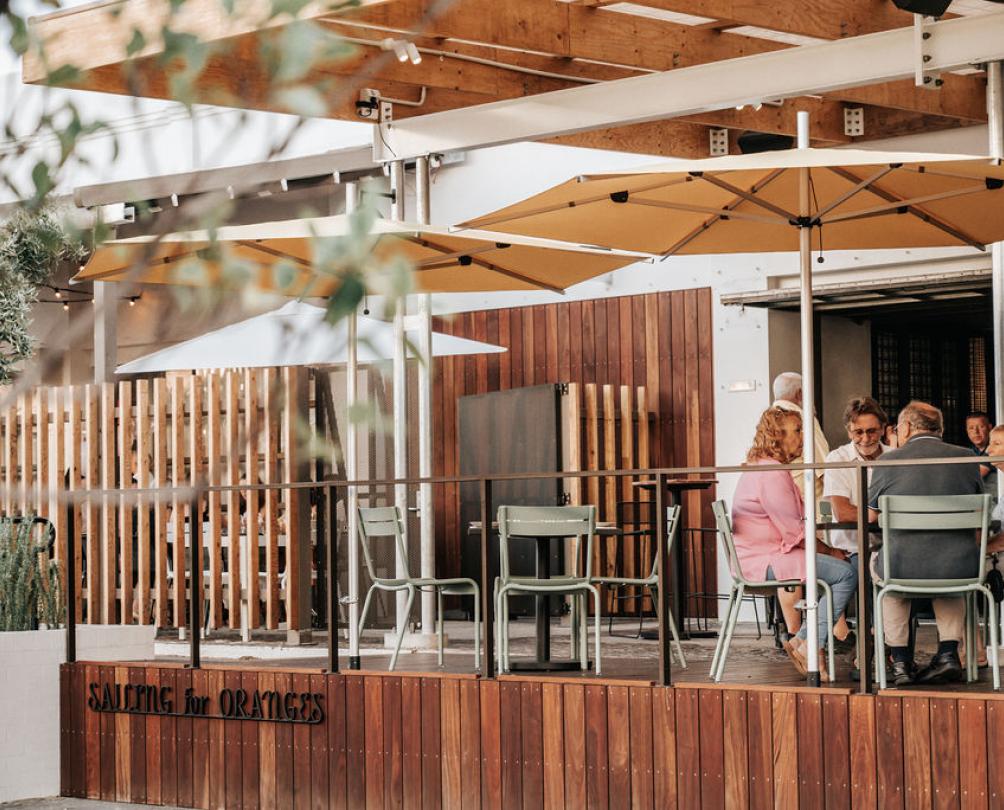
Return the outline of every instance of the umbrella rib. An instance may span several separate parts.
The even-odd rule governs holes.
[[[433,266],[437,266],[457,260],[464,256],[471,256],[496,250],[501,249],[499,245],[491,245],[469,250],[455,251],[443,254],[435,257],[422,260],[415,263],[416,269],[428,269]],[[431,245],[420,238],[405,237],[406,241],[435,250],[440,249]]]
[[[303,267],[313,269],[312,263],[294,255],[286,253],[253,241],[247,240],[236,240],[236,244],[247,248],[251,250],[257,251],[276,258],[288,259],[298,264]]]
[[[914,204],[909,204],[904,200],[876,185],[872,185],[869,190],[887,201],[897,203],[897,207],[905,207],[907,212],[928,224],[979,250],[986,250],[985,245],[963,231]],[[829,167],[830,171],[853,182],[860,182],[861,179],[849,171],[840,167]]]
[[[471,263],[495,273],[512,278],[539,288],[555,292],[564,295],[563,289],[512,270],[506,269],[480,258],[471,256]],[[412,237],[404,236],[402,238],[433,250],[441,251],[445,258],[454,251],[449,248],[431,241],[423,237]],[[496,245],[491,249],[502,249],[497,243]],[[461,255],[471,255],[471,251],[467,253]]]
[[[720,215],[714,215],[681,239],[660,256],[660,260],[664,260],[680,250],[711,227],[721,219]],[[759,183],[751,187],[750,192],[756,194],[765,187],[783,174],[784,169],[775,169]],[[731,210],[742,202],[743,198],[738,197],[723,206],[723,210]]]
[[[863,190],[867,189],[874,183],[900,166],[895,165],[891,165],[883,168],[869,177],[862,180],[856,184],[849,190],[832,201],[815,214],[815,218],[819,219],[845,202]]]
[[[506,222],[545,214],[564,209],[580,207],[588,204],[610,200],[610,193],[605,193],[593,196],[520,212],[464,223],[453,229],[457,231],[468,230],[475,228],[484,228]],[[692,181],[689,176],[685,178],[668,181],[664,180],[636,189],[636,191],[642,192],[654,190]]]
[[[891,201],[886,204],[843,214],[836,215],[826,220],[818,220],[820,224],[827,224],[856,219],[862,215],[866,215],[894,211],[899,208],[906,207],[913,207],[921,203],[936,201],[983,192],[987,190],[985,185],[980,185],[912,198]]]
[[[746,201],[779,215],[788,220],[795,219],[797,215],[763,199],[756,197],[754,192],[747,191],[724,180],[715,175],[696,171],[693,176],[732,193]]]
[[[147,266],[159,264],[167,265],[181,259],[196,255],[204,249],[199,249],[180,253],[165,257],[153,258],[142,261]],[[98,281],[106,278],[113,277],[124,272],[130,271],[137,266],[137,262],[133,262],[128,265],[107,270],[89,276],[81,281]],[[142,281],[142,279],[136,279],[136,281]]]
[[[765,215],[751,214],[747,212],[737,212],[731,209],[718,209],[708,206],[701,206],[657,200],[653,200],[631,196],[627,201],[633,204],[664,208],[689,212],[715,214],[717,219],[737,219],[776,225],[790,225],[790,220],[777,217],[769,217]]]

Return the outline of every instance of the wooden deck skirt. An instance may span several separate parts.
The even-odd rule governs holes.
[[[77,663],[61,667],[61,790],[63,796],[205,808],[587,808],[660,810],[664,808],[987,808],[1004,806],[1004,767],[988,767],[989,754],[1004,751],[1004,701],[993,695],[907,692],[860,696],[841,689],[696,685],[662,688],[642,682],[509,677],[489,681],[463,675],[354,672],[331,676],[303,670],[212,668],[194,670],[168,665],[116,665]],[[237,719],[243,715],[274,719]]]

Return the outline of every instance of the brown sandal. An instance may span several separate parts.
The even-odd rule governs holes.
[[[805,659],[799,650],[794,645],[790,639],[783,642],[783,648],[798,671],[803,676],[807,675],[807,664]]]

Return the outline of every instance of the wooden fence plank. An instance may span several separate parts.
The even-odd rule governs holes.
[[[403,788],[402,698],[401,679],[397,677],[381,678],[383,690],[383,725],[384,733],[383,746],[384,772],[384,808],[402,808],[404,803]]]
[[[242,800],[245,810],[257,810],[260,806],[260,778],[261,764],[259,754],[259,736],[256,724],[246,722],[241,724],[241,769],[242,783],[241,790]],[[251,695],[258,689],[258,681],[256,673],[246,671],[241,674],[241,684],[246,693]],[[322,686],[319,691],[323,691],[323,676],[312,676],[320,678]]]
[[[73,571],[67,559],[67,523],[68,505],[62,501],[69,482],[63,479],[67,469],[66,444],[67,427],[65,421],[66,398],[70,389],[66,388],[54,388],[49,391],[49,408],[51,415],[52,425],[50,438],[52,463],[48,466],[48,475],[45,484],[48,488],[49,514],[56,532],[56,557],[60,565],[60,582],[65,592],[67,571]],[[80,581],[79,577],[74,580],[79,584],[76,590],[79,596],[79,585]],[[79,545],[74,547],[79,550]]]
[[[130,780],[129,801],[135,803],[148,803],[146,783],[146,749],[147,743],[145,717],[141,713],[128,715],[129,724]],[[141,667],[130,667],[127,671],[128,683],[135,684],[145,683],[145,669]]]
[[[178,804],[185,807],[193,807],[195,794],[194,783],[193,718],[182,714],[177,719],[177,730],[176,761],[178,791],[177,800]],[[192,688],[192,669],[180,669],[176,671],[175,711],[184,712],[184,696],[187,690]]]
[[[146,761],[145,766],[147,803],[155,805],[162,803],[161,793],[162,769],[161,747],[162,743],[161,724],[161,717],[155,713],[144,716],[144,730],[146,741],[145,749]],[[143,681],[159,693],[161,669],[154,667],[146,667],[143,671]]]
[[[704,808],[715,808],[723,806],[725,801],[724,776],[724,722],[722,692],[717,690],[699,690],[700,732],[701,800]]]
[[[169,714],[165,714],[160,721],[161,745],[161,758],[159,770],[160,776],[161,801],[165,805],[173,806],[178,804],[177,753],[178,740],[177,729],[177,718]],[[165,668],[160,670],[160,685],[165,694],[177,695],[177,674],[179,670],[172,668]]]
[[[294,768],[300,763],[296,763],[293,750],[293,724],[286,722],[280,722],[276,724],[275,741],[275,763],[276,805],[281,810],[292,810],[294,806],[294,785],[298,780]],[[282,694],[293,691],[292,676],[288,673],[277,673],[275,677],[276,691]],[[375,732],[379,732],[382,727],[381,718],[375,717]],[[377,680],[376,689],[379,694],[380,684]],[[366,722],[370,722],[369,715]]]
[[[156,498],[153,504],[153,529],[155,541],[154,578],[155,624],[159,627],[169,627],[171,620],[168,569],[168,546],[167,539],[168,529],[166,501],[162,498]],[[153,486],[159,488],[168,486],[168,441],[167,418],[168,392],[166,380],[157,378],[153,383]]]
[[[423,779],[422,784],[423,808],[442,808],[442,783],[443,779],[441,719],[441,699],[440,680],[433,678],[422,678],[422,765]]]
[[[767,810],[774,807],[773,748],[773,730],[771,697],[768,692],[750,691],[747,696],[749,775],[749,794],[751,810]]]
[[[132,745],[130,723],[130,716],[125,712],[119,712],[113,715],[115,744],[115,785],[114,796],[116,801],[125,802],[133,800],[132,789]],[[115,687],[123,693],[129,683],[129,667],[118,666],[113,669]]]
[[[345,808],[350,807],[348,799],[348,766],[347,733],[348,714],[359,714],[348,710],[346,680],[342,675],[327,675],[326,679],[327,685],[327,718],[329,749],[329,802],[326,806],[336,808]],[[356,781],[364,775],[360,772],[353,772],[352,781]]]
[[[173,539],[171,553],[173,576],[173,619],[175,627],[184,627],[186,620],[186,596],[187,570],[185,550],[185,502],[176,495],[172,499],[170,532]],[[171,379],[171,482],[174,488],[180,487],[186,482],[185,465],[185,378],[178,376]]]
[[[543,805],[546,810],[564,810],[565,806],[565,754],[563,740],[564,735],[563,686],[559,683],[543,683],[541,693],[543,777]]]
[[[243,787],[244,777],[241,727],[245,723],[237,719],[228,719],[223,722],[224,740],[224,773],[225,807],[229,810],[238,810],[244,806]],[[227,669],[223,674],[223,687],[230,696],[236,706],[240,706],[238,694],[242,687],[242,672]],[[297,783],[303,783],[303,789],[309,797],[309,750],[302,753],[306,759],[306,768],[305,779],[299,779],[301,765],[294,756],[290,770],[297,769],[293,777]],[[294,676],[293,690],[299,694],[308,691],[307,676]],[[294,680],[298,677],[302,678],[302,682],[298,684]]]
[[[141,613],[135,611],[134,600],[133,517],[135,505],[126,496],[119,498],[118,508],[119,585],[120,589],[120,621],[124,624],[131,624],[135,620],[139,623],[145,623]],[[135,466],[133,444],[135,429],[133,413],[133,386],[132,382],[122,381],[118,385],[118,487],[125,490],[135,487]]]
[[[826,810],[849,810],[851,805],[850,766],[850,731],[848,711],[848,698],[841,695],[826,694],[822,696],[822,714],[825,737],[823,758],[824,764]]]
[[[266,626],[270,629],[277,629],[280,618],[279,567],[279,494],[277,490],[270,489],[264,494],[266,551]],[[273,369],[267,369],[265,373],[264,410],[263,430],[264,434],[264,483],[269,484],[278,483],[279,428],[281,415],[281,405],[278,373]]]
[[[366,808],[378,808],[384,806],[385,774],[385,764],[383,756],[384,735],[383,696],[380,678],[366,678],[364,684],[365,738],[366,767],[365,771]]]
[[[37,513],[43,517],[48,517],[50,513],[48,492],[50,451],[49,404],[49,391],[42,389],[36,389],[32,394],[36,434],[34,456],[35,475],[34,480],[35,485],[34,500]]]
[[[748,757],[749,745],[747,714],[747,693],[736,690],[722,690],[723,714],[723,745],[724,807],[728,810],[746,809],[749,805],[749,771],[750,765]]]
[[[117,550],[116,523],[116,502],[109,496],[102,496],[100,500],[101,505],[100,532],[101,576],[101,614],[103,623],[110,624],[117,622],[116,575]],[[107,491],[116,488],[115,383],[106,383],[99,385],[101,396],[100,442],[101,488]]]
[[[100,771],[99,796],[104,801],[116,801],[116,715],[110,712],[101,712],[100,717]],[[98,668],[99,678],[102,689],[115,690],[115,670],[113,666],[103,665]]]
[[[877,774],[877,805],[882,808],[904,808],[904,784],[902,707],[900,698],[890,697],[879,697],[875,699],[876,752]]]
[[[904,697],[902,701],[902,713],[904,756],[904,803],[907,810],[920,810],[932,807],[931,779],[932,764],[931,759],[930,702],[925,698]]]
[[[542,701],[541,684],[537,682],[523,682],[520,686],[520,718],[521,722],[523,809],[528,810],[542,810],[544,799]]]
[[[480,718],[481,714],[479,694],[480,690],[478,682],[473,680],[463,680],[459,682],[460,694],[461,756],[461,804],[463,808],[475,810],[481,806],[481,747]]]
[[[201,492],[206,482],[205,473],[205,462],[206,444],[204,425],[205,378],[194,375],[189,378],[189,484],[197,491]],[[189,590],[191,591],[191,572],[197,568],[203,574],[200,579],[202,590],[197,594],[192,594],[190,598],[198,598],[203,605],[208,584],[205,574],[206,568],[206,549],[209,542],[204,519],[207,501],[205,495],[199,495],[197,514],[193,514],[191,504],[189,508],[189,536],[188,541],[190,552]],[[197,520],[200,525],[200,544],[195,544],[192,528]]]
[[[310,763],[310,810],[324,810],[329,807],[329,765],[330,761],[328,731],[328,721],[310,725],[308,743]],[[327,715],[331,710],[327,696],[326,675],[309,675],[309,691]],[[248,797],[244,796],[244,804],[249,805]],[[344,712],[344,708],[339,710]]]
[[[260,623],[259,542],[259,508],[262,496],[260,490],[249,489],[246,493],[245,518],[246,531],[249,541],[247,545],[248,557],[244,570],[249,573],[249,579],[245,586],[248,590],[248,622],[250,627],[258,627]],[[261,480],[259,473],[259,436],[261,428],[258,393],[259,379],[257,371],[251,369],[244,371],[245,445],[244,453],[245,461],[245,474],[248,485],[256,486]]]
[[[101,720],[102,716],[99,712],[88,710],[85,716],[85,728],[84,733],[86,750],[84,768],[84,796],[89,799],[99,799],[101,795]],[[88,689],[93,685],[101,686],[99,674],[100,670],[97,665],[87,665],[85,682]]]
[[[521,724],[517,719],[521,717],[520,692],[520,683],[507,681],[500,684],[501,754],[502,807],[507,808],[521,807],[523,798],[522,781],[522,755]],[[444,802],[444,810],[450,805]]]
[[[196,718],[192,720],[193,758],[193,805],[199,808],[210,808],[211,796],[210,758],[209,754],[210,742],[210,725],[212,721],[207,718]],[[200,669],[192,672],[192,689],[196,695],[211,695],[210,680],[210,672]],[[179,696],[179,700],[184,701],[183,696]]]
[[[277,797],[277,770],[278,760],[276,755],[277,745],[277,723],[261,723],[259,726],[258,743],[260,768],[259,773],[259,806],[264,810],[289,810],[289,805],[279,804]],[[258,676],[258,688],[263,691],[275,690],[277,686],[275,673],[260,672]],[[355,703],[356,711],[348,713],[347,718],[358,718],[359,727],[363,728],[362,696],[360,691],[359,702]],[[361,761],[359,770],[355,772],[361,780],[365,773],[365,767]],[[354,806],[365,807],[365,803]],[[362,686],[361,680],[357,685]]]
[[[797,699],[797,725],[798,755],[797,766],[799,782],[799,807],[825,807],[823,738],[824,734],[822,723],[822,706],[820,696],[811,694],[798,694]]]
[[[81,451],[83,443],[83,412],[82,403],[83,389],[79,386],[71,386],[69,390],[69,400],[66,404],[68,415],[69,445],[68,472],[68,486],[72,497],[80,490],[84,480]],[[74,518],[74,558],[69,564],[78,584],[84,583],[83,554],[84,511],[75,499],[72,507]],[[85,598],[85,587],[78,587],[76,591],[76,618],[79,623],[84,621],[83,607]],[[87,581],[87,590],[91,587]]]
[[[667,687],[653,688],[653,717],[652,721],[653,737],[654,800],[657,808],[678,808],[677,795],[676,723],[675,690]]]
[[[293,800],[292,807],[296,810],[310,810],[311,806],[312,772],[311,727],[304,722],[291,724],[289,729],[292,739],[292,759],[290,770],[292,778]],[[298,696],[310,693],[310,676],[305,673],[293,673],[291,681],[292,691]]]
[[[987,727],[987,701],[980,700],[959,699],[958,704],[959,760],[960,766],[960,797],[962,810],[984,810],[989,807],[989,771],[996,766],[996,762],[991,766],[988,762]]]
[[[219,492],[210,492],[208,496],[208,532],[203,542],[207,545],[209,573],[208,581],[209,591],[209,611],[208,619],[210,628],[220,628],[223,624],[223,599],[222,498]],[[218,373],[207,374],[207,433],[206,447],[208,458],[207,471],[208,475],[207,482],[210,487],[224,484],[223,469],[222,398],[221,394],[222,380]]]
[[[89,495],[86,503],[87,569],[86,574],[87,596],[87,623],[98,623],[102,622],[101,609],[101,554],[99,510],[96,500]],[[84,490],[95,490],[101,488],[99,463],[100,387],[95,385],[88,385],[85,389],[85,413],[87,454],[85,460],[85,475]]]
[[[589,383],[584,386],[585,418],[585,469],[589,471],[598,471],[600,466],[599,431],[599,417],[597,393],[597,386],[593,383]],[[588,478],[586,484],[587,502],[598,506],[600,502],[600,476],[593,475]],[[595,566],[594,559],[594,570],[598,570]]]
[[[678,799],[680,808],[697,808],[701,806],[700,737],[698,689],[676,688],[677,749]]]
[[[631,737],[629,691],[627,687],[610,685],[607,689],[607,736],[608,748],[607,752],[609,783],[609,800],[611,808],[631,806],[631,762],[632,742]]]
[[[136,503],[137,573],[136,593],[138,621],[141,625],[149,623],[151,615],[151,578],[154,571],[155,553],[151,522],[152,509],[151,501],[142,495]],[[136,484],[141,490],[152,486],[154,456],[152,447],[153,433],[150,406],[150,380],[136,380]]]
[[[18,398],[19,432],[19,474],[18,485],[20,497],[20,514],[25,515],[32,515],[37,513],[37,506],[33,484],[34,480],[34,455],[33,451],[34,423],[31,394],[26,392],[21,394]]]
[[[568,387],[567,404],[567,416],[568,434],[564,442],[566,456],[565,461],[565,469],[572,471],[583,471],[582,422],[582,404],[583,392],[580,383],[570,383]],[[583,483],[581,478],[575,478],[567,481],[565,485],[569,494],[571,505],[582,505],[582,493]]]
[[[772,693],[772,724],[774,771],[774,792],[775,808],[781,810],[798,806],[798,745],[796,697],[794,693]]]
[[[630,688],[630,733],[629,737],[631,776],[631,810],[655,810],[653,766],[652,687],[645,686]]]
[[[931,700],[931,753],[932,759],[931,780],[935,806],[939,808],[958,808],[960,804],[960,774],[958,713],[957,700],[950,698],[936,698]]]
[[[422,735],[422,682],[419,677],[401,679],[403,788],[403,805],[406,810],[422,810],[422,758],[423,754]],[[474,727],[478,729],[478,717],[471,722]],[[480,772],[480,760],[472,766]],[[466,763],[463,768],[469,768]]]
[[[500,685],[497,680],[479,681],[480,699],[482,806],[486,810],[502,810],[502,774]]]
[[[4,416],[3,455],[5,494],[3,500],[3,508],[6,516],[16,515],[16,497],[15,490],[17,479],[17,452],[16,448],[17,428],[17,415],[16,404],[11,404],[7,409]]]
[[[848,698],[848,708],[849,726],[854,730],[850,743],[850,771],[852,808],[868,808],[872,810],[877,807],[877,755],[875,699],[870,696],[853,695]]]
[[[443,679],[440,684],[440,735],[442,754],[441,758],[442,778],[441,786],[442,792],[442,804],[444,808],[459,808],[462,801],[461,794],[462,788],[461,765],[461,728],[459,683],[453,679]],[[519,723],[514,716],[512,723]]]
[[[232,490],[225,496],[227,517],[226,530],[228,539],[227,562],[229,582],[227,594],[227,606],[230,627],[235,629],[241,626],[242,589],[244,580],[241,551],[241,524],[240,491]],[[241,454],[240,435],[240,378],[237,372],[231,370],[226,373],[225,388],[225,422],[226,484],[233,487],[240,486],[240,464]],[[248,524],[247,536],[257,548],[257,525]],[[247,587],[252,588],[249,580]]]
[[[987,729],[987,749],[994,752],[1004,750],[1004,703],[992,700],[988,700],[987,705],[986,717]],[[988,769],[988,781],[989,803],[991,808],[1004,808],[1004,769],[994,767]]]

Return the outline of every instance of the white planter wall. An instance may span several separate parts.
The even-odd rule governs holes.
[[[21,632],[0,632],[0,803],[27,798],[54,796],[59,794],[59,665],[65,661],[66,630],[40,630]],[[77,627],[77,655],[79,660],[113,661],[128,660],[148,660],[153,658],[155,627],[82,625]]]

